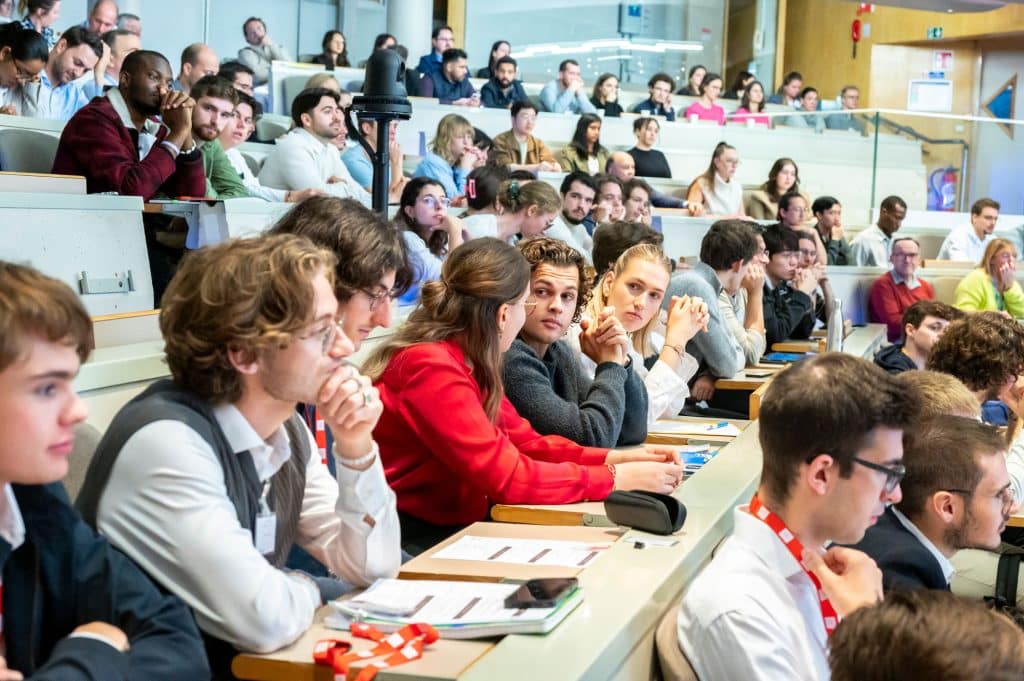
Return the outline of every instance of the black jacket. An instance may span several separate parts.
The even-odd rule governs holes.
[[[949,590],[942,568],[935,557],[898,519],[891,508],[887,508],[876,524],[868,529],[860,543],[853,547],[865,553],[875,561],[883,574],[883,587],[886,592],[896,589],[920,589]]]
[[[911,370],[915,370],[918,368],[911,358],[902,352],[903,344],[893,344],[880,349],[874,358],[874,362],[879,366],[891,374],[896,374]]]
[[[801,291],[791,288],[784,282],[773,288],[764,285],[763,306],[767,345],[770,349],[772,344],[789,339],[808,339],[815,326],[815,310],[811,297]]]
[[[58,483],[44,486],[11,485],[26,529],[25,542],[12,552],[10,544],[0,538],[0,563],[3,567],[3,615],[7,665],[38,681],[106,681],[150,679],[193,681],[211,677],[197,627],[187,607],[174,596],[162,594],[130,560],[93,532],[73,509],[62,486]],[[126,632],[131,648],[125,655],[102,641],[85,638],[66,638],[77,626],[95,621],[107,622]]]

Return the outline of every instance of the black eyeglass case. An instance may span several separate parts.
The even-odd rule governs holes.
[[[686,508],[677,498],[667,495],[644,491],[614,491],[605,499],[604,506],[607,517],[614,523],[657,534],[670,535],[677,531],[683,526],[686,516]]]

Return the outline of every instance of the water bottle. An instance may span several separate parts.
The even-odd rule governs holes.
[[[833,308],[828,323],[826,341],[826,352],[842,352],[844,336],[844,320],[842,310],[842,301],[838,298],[833,298]]]

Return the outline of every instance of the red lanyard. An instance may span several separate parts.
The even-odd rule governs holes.
[[[817,577],[804,566],[802,560],[803,546],[787,527],[781,519],[762,504],[755,493],[749,504],[749,512],[771,528],[787,548],[813,583],[816,589],[820,604],[822,618],[826,633],[829,637],[833,632],[838,624],[839,616],[823,590],[820,582]]]
[[[439,638],[438,632],[430,624],[416,623],[407,625],[387,636],[372,625],[360,623],[353,623],[349,629],[355,637],[370,639],[378,643],[373,649],[352,652],[350,643],[337,640],[321,640],[316,643],[313,655],[315,664],[333,667],[335,681],[346,681],[349,667],[353,662],[380,657],[385,658],[373,662],[364,667],[357,676],[355,681],[371,681],[380,670],[398,666],[407,662],[418,659],[422,656],[424,646],[431,644]]]

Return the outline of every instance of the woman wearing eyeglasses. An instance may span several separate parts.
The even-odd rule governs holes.
[[[327,196],[316,196],[299,203],[272,228],[272,233],[291,233],[305,236],[318,245],[330,249],[337,257],[334,294],[338,300],[341,328],[357,350],[375,328],[390,328],[392,321],[392,301],[407,290],[413,278],[403,240],[391,225],[374,212],[354,200]]]
[[[735,176],[740,161],[736,148],[723,141],[716,146],[708,169],[691,182],[687,196],[687,210],[694,216],[706,215],[720,217],[747,217],[743,205],[743,187]]]
[[[409,256],[409,260],[413,273],[411,286],[399,300],[401,305],[416,304],[421,286],[425,282],[440,278],[442,264],[447,253],[456,248],[463,242],[463,223],[461,219],[449,213],[450,202],[443,187],[438,181],[425,177],[413,177],[404,188],[395,220],[402,229],[401,233]]]
[[[515,248],[493,237],[468,241],[447,255],[440,279],[422,285],[420,302],[402,327],[368,359],[363,368],[379,390],[385,410],[374,432],[389,484],[397,494],[404,549],[417,554],[472,522],[486,520],[491,504],[556,504],[603,499],[614,489],[643,489],[668,493],[680,482],[681,468],[672,449],[656,447],[614,451],[582,446],[560,436],[540,436],[503,395],[502,358],[525,323],[530,285],[530,265]]]
[[[20,23],[14,22],[0,25],[0,114],[15,115],[29,113],[26,109],[31,106],[25,93],[24,84],[38,81],[38,74],[44,67],[48,58],[48,50],[45,39],[35,31],[22,27]]]

